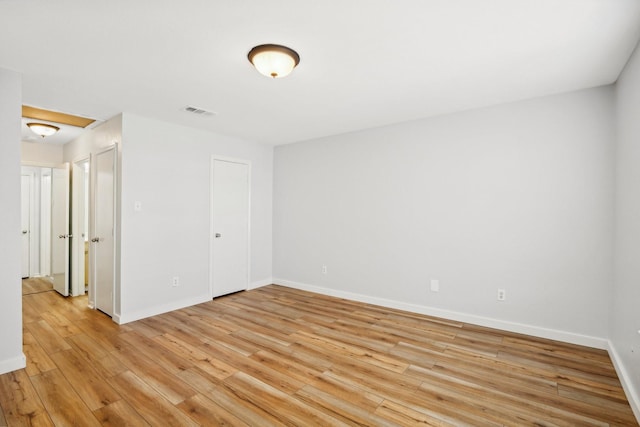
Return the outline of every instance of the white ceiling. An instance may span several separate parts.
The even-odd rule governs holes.
[[[631,0],[243,0],[91,0],[0,0],[0,67],[23,73],[23,104],[104,120],[123,111],[270,144],[282,144],[473,108],[612,83],[617,79],[640,35],[640,0]],[[285,44],[301,54],[300,66],[287,78],[272,80],[255,72],[245,56],[253,46],[266,43]],[[180,110],[187,104],[217,112],[213,118],[194,117]]]

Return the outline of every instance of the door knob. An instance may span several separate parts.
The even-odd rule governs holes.
[[[22,230],[22,234],[27,234],[28,232],[28,230]]]
[[[100,238],[99,237],[95,237],[91,239],[91,243],[92,242],[96,243],[99,242]]]
[[[221,234],[219,233],[215,233],[215,238],[220,238],[221,236]]]
[[[61,239],[67,238],[66,237],[66,236],[62,234],[57,237]]]

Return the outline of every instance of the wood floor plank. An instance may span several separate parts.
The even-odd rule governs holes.
[[[389,420],[375,414],[374,411],[369,410],[354,403],[353,396],[345,396],[339,397],[331,393],[326,392],[311,386],[305,386],[294,395],[303,402],[345,423],[352,425],[394,426]]]
[[[53,426],[53,423],[25,370],[14,371],[0,376],[0,405],[4,411],[4,415],[9,426]]]
[[[127,396],[127,401],[131,403],[132,407],[151,425],[174,426],[198,426],[195,422],[176,407],[162,395],[129,370],[109,379],[108,382],[120,395]]]
[[[223,426],[250,427],[250,425],[246,423],[229,411],[218,405],[216,403],[200,394],[198,394],[184,401],[177,406],[199,424],[204,426],[208,425]]]
[[[67,343],[84,359],[84,363],[89,363],[104,378],[109,378],[119,374],[129,369],[125,365],[112,355],[101,345],[90,337],[84,334],[75,335],[66,339]]]
[[[224,379],[238,371],[233,367],[205,352],[169,334],[165,334],[160,336],[155,337],[154,340],[165,348],[171,350],[171,352],[189,362],[189,367],[196,366],[213,377],[220,379]]]
[[[163,346],[156,341],[134,332],[125,333],[120,336],[133,347],[139,351],[143,352],[157,364],[170,373],[176,373],[188,369],[193,366],[193,363],[179,354],[169,351]]]
[[[609,356],[605,351],[407,312],[273,285],[233,294],[198,305],[122,325],[115,324],[108,316],[87,307],[87,297],[65,298],[52,291],[23,295],[24,352],[28,358],[27,369],[0,376],[0,420],[11,426],[72,424],[72,417],[79,425],[187,425],[287,426],[314,425],[535,426],[638,426]]]
[[[55,330],[57,334],[64,338],[71,336],[76,335],[81,333],[80,329],[73,325],[73,322],[59,312],[48,311],[48,312],[41,313],[42,318],[50,324]]]
[[[27,298],[23,297],[22,312],[23,325],[24,325],[41,320],[40,312]]]
[[[123,348],[119,351],[111,353],[118,359],[142,380],[170,402],[175,405],[196,394],[195,390],[188,385],[183,381],[163,368],[153,360],[148,358],[144,353],[138,352],[138,348]],[[128,371],[117,376],[126,375]]]
[[[55,425],[69,425],[100,426],[100,424],[79,396],[77,392],[66,379],[62,373],[57,370],[48,371],[36,376],[31,377],[31,381],[41,399],[44,406]]]
[[[6,419],[4,415],[4,411],[2,409],[0,405],[0,427],[7,427],[8,425]]]
[[[36,375],[56,368],[56,366],[47,353],[37,341],[30,332],[25,332],[23,335],[23,351],[27,359],[26,373],[30,376]]]
[[[71,348],[60,335],[59,336],[53,327],[44,320],[30,323],[24,326],[30,332],[38,343],[47,354],[52,354],[61,351],[67,350]]]
[[[93,411],[121,399],[121,396],[110,386],[105,382],[103,377],[99,373],[91,364],[86,363],[78,353],[74,350],[69,350],[56,353],[51,356],[58,368],[80,397],[90,410]]]
[[[399,425],[408,426],[423,426],[446,427],[474,427],[470,424],[464,424],[457,420],[438,414],[428,414],[424,412],[417,411],[401,404],[388,400],[384,400],[375,411],[376,414],[389,420]]]
[[[181,373],[178,375],[186,380],[201,393],[215,403],[241,419],[245,423],[252,426],[282,426],[286,425],[270,414],[271,410],[277,410],[277,408],[262,408],[254,404],[254,402],[246,400],[242,397],[235,394],[233,390],[226,387],[223,382],[216,379],[208,378],[206,373],[198,372],[198,367]]]
[[[246,400],[257,403],[260,407],[276,409],[271,411],[271,415],[275,417],[285,424],[296,425],[346,426],[347,424],[327,413],[306,405],[289,395],[249,375],[242,372],[238,372],[225,380],[224,383],[237,395]]]
[[[51,291],[53,290],[53,283],[47,278],[30,278],[28,279],[22,280],[22,295],[27,295],[44,292]]]
[[[140,415],[136,412],[130,404],[123,400],[119,400],[95,410],[94,415],[103,427],[121,427],[125,426],[138,427],[146,427],[151,425]]]

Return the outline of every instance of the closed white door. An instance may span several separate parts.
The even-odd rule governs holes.
[[[22,232],[21,241],[22,267],[21,269],[23,278],[26,278],[30,276],[30,211],[31,201],[30,203],[31,195],[31,177],[28,175],[21,175],[21,234]]]
[[[94,232],[91,241],[91,248],[94,252],[93,256],[94,264],[91,271],[95,288],[94,304],[96,308],[110,316],[114,315],[115,243],[115,176],[116,152],[115,147],[96,155],[95,160],[95,184],[93,188],[95,195]]]
[[[248,163],[216,159],[212,160],[212,211],[211,226],[212,258],[211,262],[212,274],[212,296],[215,297],[247,289],[249,277],[249,177],[250,167]]]
[[[69,296],[69,251],[71,235],[70,233],[69,208],[69,173],[68,164],[65,167],[52,169],[51,200],[51,275],[53,279],[53,286],[55,290],[64,296]]]

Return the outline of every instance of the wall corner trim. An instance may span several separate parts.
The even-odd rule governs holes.
[[[139,310],[124,314],[121,313],[118,317],[114,317],[113,320],[120,325],[173,311],[211,301],[211,297],[208,292],[206,295],[185,299],[175,301],[171,303]]]
[[[640,424],[640,395],[637,390],[633,387],[633,383],[613,343],[609,339],[607,350],[609,354],[619,378],[624,391],[634,414]]]
[[[0,375],[24,368],[26,367],[26,358],[23,353],[17,357],[10,359],[0,361]]]
[[[268,278],[256,281],[250,283],[247,289],[247,290],[251,290],[266,286],[267,286],[274,283],[273,278],[270,277]]]

